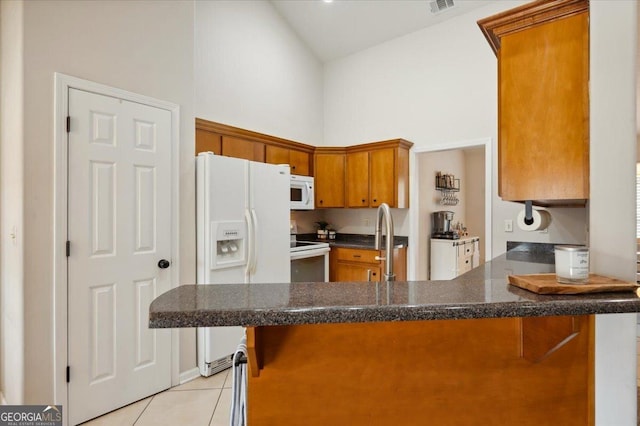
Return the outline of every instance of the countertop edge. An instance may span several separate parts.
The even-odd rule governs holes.
[[[589,302],[581,299],[576,301],[566,300],[546,302],[542,304],[534,302],[527,303],[519,302],[497,303],[471,303],[463,306],[459,304],[428,306],[388,306],[376,307],[375,313],[368,307],[357,308],[351,307],[326,307],[301,310],[297,309],[265,310],[256,309],[246,310],[229,310],[223,315],[206,311],[176,312],[150,312],[150,328],[240,326],[268,326],[368,322],[380,322],[500,318],[606,314],[640,312],[640,303],[631,300],[609,301],[604,302],[596,300]]]

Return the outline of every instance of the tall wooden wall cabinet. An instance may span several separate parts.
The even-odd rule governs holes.
[[[533,2],[479,21],[478,24],[498,57],[498,148],[499,194],[504,200],[515,201],[532,200],[534,204],[544,206],[567,205],[584,205],[589,197],[589,17],[588,0],[547,0]]]

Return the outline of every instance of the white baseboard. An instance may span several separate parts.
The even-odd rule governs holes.
[[[200,371],[198,367],[195,367],[191,369],[180,373],[179,380],[179,384],[183,384],[190,381],[200,377]]]

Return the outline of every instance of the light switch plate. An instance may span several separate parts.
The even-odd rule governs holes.
[[[513,232],[513,221],[509,219],[506,219],[504,222],[504,228],[505,232]]]

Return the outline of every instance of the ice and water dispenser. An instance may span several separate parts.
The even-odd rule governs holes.
[[[215,245],[214,250],[211,250],[212,259],[211,260],[211,269],[218,269],[245,265],[247,260],[246,257],[246,221],[219,221],[217,222],[211,222],[211,243]]]

